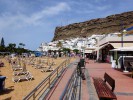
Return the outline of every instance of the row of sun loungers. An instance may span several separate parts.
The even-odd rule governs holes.
[[[55,70],[51,67],[56,64],[54,62],[52,59],[52,62],[47,63],[47,60],[45,59],[46,60],[42,59],[44,60],[40,59],[31,59],[33,60],[29,62],[31,63],[27,63],[33,66],[31,67],[34,67],[36,69],[41,69],[41,72],[46,72]]]
[[[23,80],[28,81],[29,81],[35,78],[33,76],[26,68],[26,62],[28,65],[32,65],[32,67],[34,67],[36,69],[41,69],[41,72],[47,72],[52,71],[55,69],[51,66],[55,65],[54,61],[52,59],[52,61],[44,59],[43,60],[39,58],[28,58],[30,59],[26,59],[25,62],[23,58],[23,60],[19,59],[18,59],[14,62],[10,61],[12,62],[10,63],[12,67],[13,72],[13,76],[12,81],[16,83],[21,81],[25,81]],[[48,61],[50,62],[47,62]]]
[[[30,72],[26,69],[26,63],[23,61],[19,59],[18,61],[13,62],[12,60],[11,65],[13,72],[13,76],[12,81],[14,82],[18,82],[22,81],[26,80],[24,81],[29,81],[33,79],[34,78]]]

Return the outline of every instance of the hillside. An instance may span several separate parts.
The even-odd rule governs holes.
[[[89,20],[84,22],[76,23],[65,26],[60,27],[56,27],[54,35],[53,41],[61,39],[73,38],[77,37],[90,36],[93,34],[104,34],[114,32],[118,32],[127,27],[133,23],[133,11],[129,11],[131,12],[127,12],[119,14],[112,15],[108,16],[105,18],[101,18]]]

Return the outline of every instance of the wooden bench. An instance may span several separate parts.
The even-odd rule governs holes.
[[[106,100],[104,99],[109,100],[116,99],[117,100],[117,98],[115,94],[113,92],[115,88],[115,80],[112,78],[106,73],[104,75],[104,80],[102,80],[102,79],[97,77],[93,77],[94,86],[95,86],[98,96],[100,100]],[[106,84],[107,81],[108,84]]]

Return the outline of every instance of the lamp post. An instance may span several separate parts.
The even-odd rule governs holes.
[[[121,40],[122,42],[121,47],[123,47],[123,35],[127,33],[126,32],[128,31],[124,30],[122,32]]]
[[[83,52],[83,59],[85,59],[85,49],[86,47],[85,46],[86,38],[83,39],[83,44],[82,48]]]
[[[84,44],[83,49],[83,57],[85,60],[85,40],[84,38],[84,42],[83,46]]]
[[[127,71],[127,66],[124,66],[124,63],[123,52],[122,54],[122,67],[123,65],[125,69],[123,72],[125,72],[125,73],[130,71]],[[128,31],[124,30],[122,32],[121,40],[122,42],[121,47],[123,47],[123,35],[127,33],[126,32]]]

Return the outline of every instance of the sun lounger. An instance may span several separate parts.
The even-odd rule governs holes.
[[[29,81],[33,79],[34,78],[30,72],[25,75],[23,76],[14,76],[12,79],[13,82],[19,82],[23,80]]]
[[[55,70],[51,67],[53,66],[48,66],[50,67],[45,67],[45,68],[40,71],[42,72],[46,72]]]
[[[38,64],[34,66],[36,70],[37,69],[46,68],[44,67],[45,65],[41,63],[42,64]]]
[[[12,67],[13,72],[14,71],[21,70],[23,69],[20,67]]]
[[[24,69],[19,65],[13,64],[12,64],[11,65],[13,71],[20,70]]]
[[[55,65],[57,64],[55,62],[52,62],[48,64],[52,66]]]
[[[20,67],[20,70],[22,68],[22,70],[20,71],[14,71],[13,74],[14,76],[19,75],[23,75],[28,73],[30,71],[27,71],[26,67],[26,63],[24,63],[26,62],[22,63],[22,67]]]
[[[24,75],[30,72],[28,71],[14,71],[13,74],[15,76],[22,75]]]
[[[21,79],[17,76],[14,76],[12,79],[13,82],[19,82],[20,80]]]
[[[31,73],[30,72],[24,76],[20,76],[20,81],[22,80],[26,80],[25,79],[29,81],[33,79],[33,77]]]

